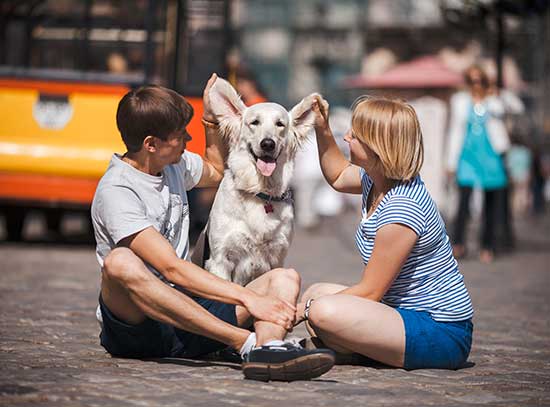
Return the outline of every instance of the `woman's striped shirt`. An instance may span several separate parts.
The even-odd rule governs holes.
[[[471,318],[473,314],[473,308],[469,294],[465,286],[463,277],[459,271],[457,262],[453,256],[451,247],[444,223],[434,202],[419,175],[409,182],[402,182],[393,187],[384,197],[373,213],[367,218],[367,198],[374,181],[361,168],[362,192],[362,218],[356,234],[356,243],[365,265],[367,264],[371,256],[377,231],[386,224],[401,224],[410,228],[418,235],[418,239],[410,254],[398,275],[381,301],[389,306],[428,312],[435,321],[459,321]]]

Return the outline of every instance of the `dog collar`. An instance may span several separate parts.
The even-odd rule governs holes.
[[[271,202],[281,202],[285,201],[290,203],[292,199],[290,190],[288,190],[281,196],[273,196],[262,193],[261,192],[256,194],[256,198],[257,197],[265,201],[264,205],[264,209],[266,213],[270,213],[274,211],[273,206]]]

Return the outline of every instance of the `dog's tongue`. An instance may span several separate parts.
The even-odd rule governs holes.
[[[256,164],[258,169],[262,174],[263,175],[267,177],[271,176],[276,167],[276,162],[266,162],[264,161],[260,158],[258,158]]]

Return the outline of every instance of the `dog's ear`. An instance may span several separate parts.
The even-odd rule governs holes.
[[[290,130],[295,136],[298,144],[302,144],[307,138],[313,128],[315,118],[315,114],[312,109],[314,103],[317,97],[321,97],[316,92],[304,98],[304,99],[295,106],[294,106],[290,112],[291,125]]]
[[[211,107],[220,124],[220,128],[224,137],[228,138],[232,141],[232,139],[237,137],[240,131],[241,121],[243,113],[246,107],[232,85],[227,81],[218,77],[210,90],[209,96]]]

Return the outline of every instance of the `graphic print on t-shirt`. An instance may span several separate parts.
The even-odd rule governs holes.
[[[183,220],[189,211],[187,202],[183,203],[180,195],[171,193],[169,199],[169,203],[164,222],[161,229],[161,233],[172,245],[181,230]]]

